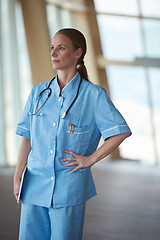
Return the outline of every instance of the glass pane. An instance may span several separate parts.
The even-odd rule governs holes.
[[[117,17],[102,15],[98,15],[98,22],[101,40],[103,51],[104,56],[109,59],[124,60],[134,60],[134,58],[139,56],[139,57],[143,55],[142,50],[141,42],[140,29],[139,21],[138,19],[134,19],[123,17]]]
[[[57,7],[51,4],[46,4],[46,8],[47,16],[48,25],[49,29],[50,37],[52,39],[54,35],[61,27],[60,11],[61,10]]]
[[[46,4],[47,18],[49,30],[51,40],[52,39],[55,33],[61,28],[69,27],[73,27],[72,15],[70,11],[63,9],[58,8],[60,7],[55,6],[52,4]]]
[[[149,57],[160,57],[160,44],[159,46],[160,40],[160,21],[150,20],[143,20],[144,31],[145,35],[146,47],[146,55]]]
[[[150,109],[149,109],[147,92],[145,78],[145,72],[143,68],[133,67],[118,67],[112,66],[107,68],[108,79],[111,92],[111,97],[115,105],[119,110],[125,118],[129,125],[133,134],[132,136],[124,141],[120,147],[120,153],[123,158],[132,159],[142,160],[146,162],[152,163],[155,159],[153,144],[152,139],[152,134],[150,122]]]
[[[138,14],[137,1],[135,0],[94,0],[95,4],[95,7],[97,11],[102,12],[116,13],[123,14],[137,15]]]
[[[19,70],[20,84],[19,89],[20,87],[21,108],[23,109],[23,107],[27,99],[32,86],[32,80],[31,71],[28,53],[27,44],[25,36],[25,29],[23,21],[22,10],[21,12],[21,7],[17,2],[16,7],[16,25],[18,26],[17,29],[17,37],[18,47],[17,52],[18,50],[19,66]],[[24,90],[25,88],[25,92]]]
[[[72,15],[70,11],[66,10],[61,10],[61,21],[62,23],[61,28],[65,28],[68,27],[66,28],[73,27]]]
[[[2,6],[1,12],[2,16],[1,27],[1,48],[2,46],[1,56],[3,60],[3,64],[1,65],[2,71],[1,69],[2,78],[0,79],[3,93],[3,105],[4,111],[2,111],[2,116],[4,124],[4,128],[2,132],[5,146],[4,146],[6,154],[5,159],[5,164],[11,165],[15,165],[17,160],[18,146],[20,142],[20,138],[17,138],[15,132],[17,123],[20,116],[21,110],[24,103],[31,87],[31,73],[28,59],[24,28],[22,15],[20,3],[15,0],[13,1],[1,1]],[[0,158],[0,164],[4,164],[4,162],[2,163]]]
[[[160,1],[158,0],[141,0],[141,10],[143,15],[146,16],[160,17]]]
[[[3,118],[5,123],[4,128],[6,156],[5,163],[9,165],[14,165],[17,159],[16,154],[16,142],[15,127],[18,114],[20,110],[19,105],[20,101],[19,100],[19,96],[18,91],[19,87],[18,83],[19,77],[18,71],[17,44],[16,32],[15,15],[14,10],[15,12],[15,1],[2,1],[1,5],[2,9],[1,15],[2,13],[1,32],[1,38],[2,48],[1,55],[3,60],[2,67],[3,76],[2,80],[3,94],[3,99],[4,107]]]

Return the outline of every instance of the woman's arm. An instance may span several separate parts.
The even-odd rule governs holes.
[[[24,136],[23,135],[22,140],[19,152],[17,164],[16,170],[14,176],[14,194],[17,201],[20,185],[21,179],[23,171],[27,163],[28,154],[30,153],[31,149],[31,144],[30,139]]]
[[[73,172],[77,171],[78,169],[83,168],[89,167],[93,165],[102,159],[107,156],[117,148],[124,140],[126,138],[131,135],[129,134],[131,133],[124,133],[122,134],[116,135],[111,137],[105,141],[103,145],[95,151],[92,155],[88,156],[82,156],[75,153],[71,151],[66,150],[65,152],[72,155],[73,157],[62,159],[62,161],[72,161],[71,163],[63,165],[66,167],[77,165],[72,171]]]
[[[116,135],[112,137],[111,137],[106,141],[105,141],[103,145],[94,152],[90,157],[92,159],[92,163],[94,164],[100,160],[107,156],[115,150],[126,138],[130,136],[130,133],[125,133],[117,135]]]

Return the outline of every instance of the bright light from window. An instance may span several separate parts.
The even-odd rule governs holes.
[[[141,0],[141,4],[142,14],[145,16],[147,16],[160,17],[160,1],[158,0]]]
[[[95,0],[95,6],[96,10],[100,12],[117,13],[122,14],[137,15],[138,13],[137,1],[135,0]]]
[[[115,16],[98,15],[98,19],[99,29],[101,36],[101,40],[103,51],[104,56],[109,59],[129,60],[133,60],[137,56],[143,56],[143,54],[140,30],[140,25],[138,19],[124,18],[116,16]]]

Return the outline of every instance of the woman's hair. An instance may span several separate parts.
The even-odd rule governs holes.
[[[66,36],[70,39],[72,43],[74,48],[76,49],[81,48],[82,50],[82,54],[78,61],[77,65],[77,69],[81,77],[89,81],[88,76],[87,70],[85,66],[84,59],[84,57],[86,53],[87,48],[86,41],[84,36],[79,30],[71,28],[63,28],[65,29],[61,29],[55,34],[62,34]]]

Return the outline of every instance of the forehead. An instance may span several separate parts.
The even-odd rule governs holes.
[[[66,46],[71,45],[72,45],[72,42],[66,35],[62,34],[55,34],[55,35],[52,40],[51,44],[54,45],[68,45]]]

